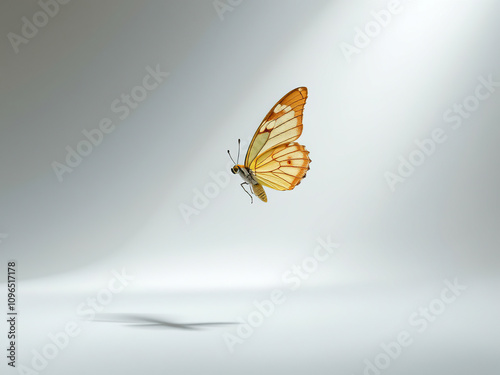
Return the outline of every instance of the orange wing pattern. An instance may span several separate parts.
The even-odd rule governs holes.
[[[254,162],[257,157],[278,146],[292,142],[301,136],[303,126],[302,123],[303,111],[307,96],[307,87],[300,87],[291,91],[282,98],[268,113],[258,128],[250,144],[245,160],[245,166],[253,169]]]
[[[309,165],[311,161],[308,155],[309,153],[305,147],[295,142],[282,145],[274,148],[257,157],[251,168],[254,172],[257,181],[261,184],[277,190],[291,190],[301,182],[309,169]]]

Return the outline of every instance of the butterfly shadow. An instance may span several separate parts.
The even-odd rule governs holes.
[[[155,329],[168,329],[191,330],[201,330],[205,328],[220,326],[239,324],[235,322],[205,322],[181,323],[163,319],[161,317],[150,315],[146,315],[127,313],[101,313],[96,315],[93,321],[95,322],[120,323],[128,327]]]

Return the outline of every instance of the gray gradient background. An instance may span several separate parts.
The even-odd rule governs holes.
[[[33,352],[50,343],[47,334],[62,330],[67,321],[78,321],[77,306],[106,287],[113,270],[126,269],[135,279],[105,307],[105,312],[155,314],[181,322],[234,321],[254,310],[252,301],[266,299],[274,288],[286,291],[287,301],[231,355],[222,337],[235,328],[219,327],[202,331],[150,330],[96,322],[79,322],[82,332],[40,372],[48,374],[206,374],[305,374],[363,374],[365,358],[372,359],[381,352],[380,345],[409,329],[407,317],[439,296],[445,281],[457,279],[468,288],[423,334],[414,333],[415,342],[384,370],[383,374],[498,374],[500,337],[498,288],[499,244],[499,92],[495,92],[455,131],[442,118],[446,110],[475,92],[478,76],[500,78],[498,0],[402,1],[403,11],[359,54],[347,63],[339,47],[342,42],[353,43],[354,31],[372,19],[370,12],[386,8],[387,1],[243,1],[220,20],[211,1],[108,1],[68,2],[16,55],[7,37],[8,32],[21,33],[21,19],[41,10],[36,2],[3,2],[0,6],[1,47],[0,217],[2,282],[9,258],[18,261],[19,363],[29,366]],[[227,148],[236,153],[236,139],[248,140],[268,110],[283,94],[300,85],[309,87],[301,142],[310,150],[313,161],[306,180],[293,192],[268,191],[269,202],[250,204],[237,175],[187,224],[178,207],[192,204],[194,189],[203,190],[212,180],[209,173],[228,172]],[[415,148],[414,140],[426,138],[440,126],[449,138],[392,193],[383,174],[397,169],[400,154],[407,157]],[[74,147],[106,116],[117,126],[61,183],[50,166],[53,161],[65,162],[66,146]],[[329,237],[340,245],[336,253],[293,292],[282,282],[283,273],[312,253],[319,238]],[[112,102],[142,82],[147,65],[171,73],[123,122],[109,109]],[[18,373],[1,363],[8,373]]]

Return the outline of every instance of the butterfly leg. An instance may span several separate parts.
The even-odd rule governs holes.
[[[246,193],[250,196],[251,200],[251,205],[253,202],[253,198],[251,194],[247,191],[243,185],[250,185],[246,182],[241,183],[240,185]]]

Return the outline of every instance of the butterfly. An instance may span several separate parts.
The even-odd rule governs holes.
[[[306,87],[300,87],[291,91],[278,101],[265,117],[257,129],[249,146],[245,159],[244,165],[240,165],[233,160],[228,149],[229,156],[235,165],[231,169],[232,174],[239,174],[245,181],[240,185],[251,198],[253,204],[253,196],[245,189],[244,185],[249,185],[252,193],[267,203],[267,197],[263,185],[278,190],[293,190],[305,177],[311,162],[308,152],[304,146],[294,141],[300,137],[303,128],[302,121],[304,107],[308,93]]]

